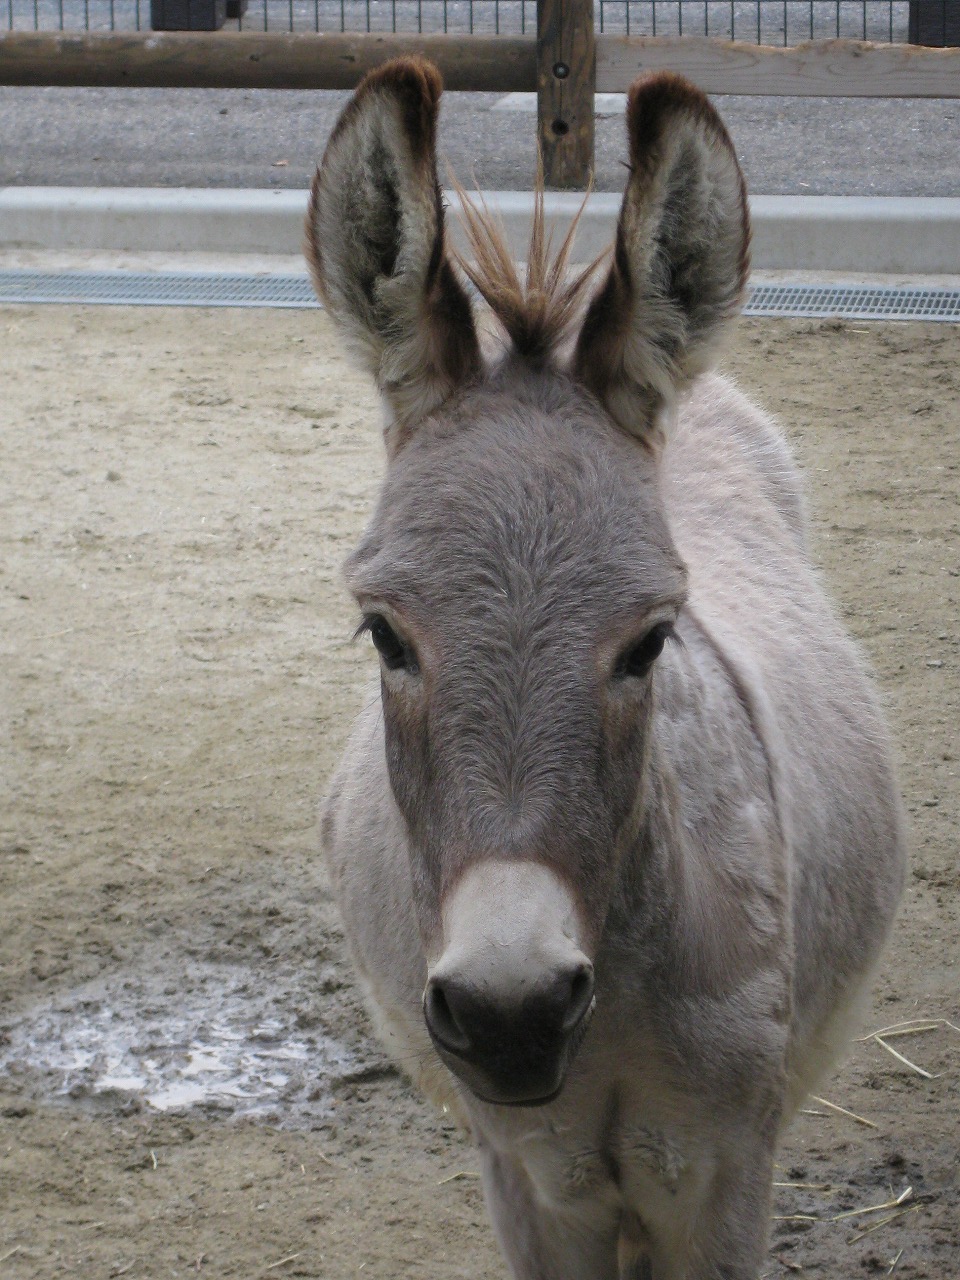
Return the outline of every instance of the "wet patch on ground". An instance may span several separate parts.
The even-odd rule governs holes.
[[[189,989],[164,974],[163,968],[114,974],[37,1003],[0,1030],[0,1071],[33,1097],[76,1100],[114,1094],[120,1103],[138,1099],[160,1112],[200,1109],[210,1115],[280,1117],[284,1125],[306,1126],[331,1113],[334,1084],[357,1068],[357,1057],[343,1044],[315,1029],[304,1032],[284,1020],[270,991],[259,990],[255,976],[232,967],[191,967]]]

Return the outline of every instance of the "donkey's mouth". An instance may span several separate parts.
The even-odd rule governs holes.
[[[499,1097],[487,1096],[473,1088],[472,1091],[478,1100],[488,1105],[492,1105],[516,1108],[535,1108],[545,1106],[555,1101],[562,1092],[565,1081],[561,1081],[560,1085],[551,1093],[541,1097],[526,1098],[518,1099],[510,1097]]]

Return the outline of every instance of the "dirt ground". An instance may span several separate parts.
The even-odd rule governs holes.
[[[349,643],[355,619],[337,572],[367,513],[381,467],[374,401],[339,356],[325,317],[315,313],[84,308],[0,309],[0,975],[0,1275],[12,1277],[360,1277],[366,1280],[503,1280],[466,1141],[408,1089],[369,1037],[316,851],[315,810],[371,666],[366,646]],[[727,365],[786,423],[805,468],[824,569],[845,617],[874,660],[889,704],[913,829],[912,875],[866,1031],[921,1017],[936,1025],[890,1044],[926,1072],[922,1075],[871,1040],[857,1043],[826,1094],[860,1121],[814,1101],[794,1126],[779,1170],[776,1206],[767,1276],[957,1278],[960,1269],[960,1032],[960,988],[960,785],[960,326],[745,322]]]

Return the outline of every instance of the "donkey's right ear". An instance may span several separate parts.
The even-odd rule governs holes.
[[[433,412],[455,388],[479,370],[479,346],[469,300],[446,255],[443,206],[436,165],[436,124],[442,81],[433,65],[419,58],[400,58],[385,64],[365,77],[335,127],[312,185],[306,225],[306,255],[316,289],[353,352],[374,377],[393,414],[387,429],[388,448],[396,448],[419,420]]]
[[[657,446],[664,412],[716,358],[717,347],[738,311],[748,272],[750,228],[745,185],[729,135],[706,96],[692,84],[669,72],[637,81],[629,92],[627,116],[631,168],[618,222],[614,256],[606,281],[593,299],[585,318],[574,357],[574,373],[599,397],[624,429]]]

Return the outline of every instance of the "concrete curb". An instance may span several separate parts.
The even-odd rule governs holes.
[[[146,188],[6,188],[0,189],[0,250],[93,251],[192,253],[297,254],[300,250],[307,193],[300,191],[225,190]],[[754,196],[751,201],[753,224],[753,267],[757,270],[919,274],[960,274],[960,198]],[[610,243],[621,197],[613,193],[594,193],[588,200],[577,241],[577,258],[588,261]],[[500,213],[516,256],[523,258],[532,203],[529,192],[486,192],[487,205]],[[576,193],[547,193],[547,221],[561,231],[582,203]],[[453,210],[458,206],[456,195],[447,196]]]

